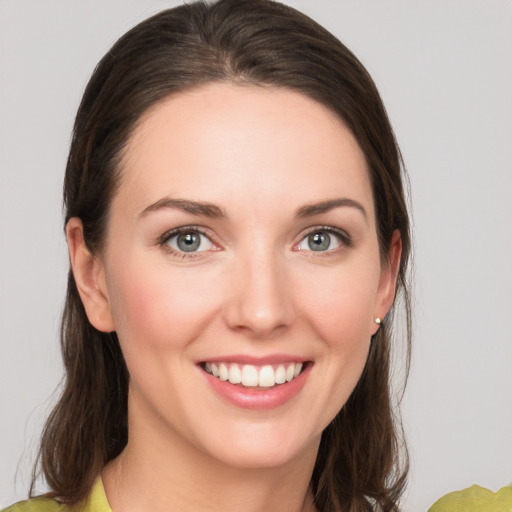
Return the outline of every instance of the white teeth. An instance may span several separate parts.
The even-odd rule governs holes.
[[[229,374],[229,379],[230,383],[234,384],[238,384],[242,382],[242,375],[239,366],[235,364],[230,365]]]
[[[249,365],[244,365],[242,371],[242,385],[249,387],[253,387],[258,385],[258,372],[255,366]]]
[[[286,373],[285,369],[283,365],[279,365],[276,370],[275,375],[275,383],[278,384],[282,384],[287,381],[286,380]]]
[[[290,364],[286,369],[286,381],[289,382],[293,379],[295,370],[295,366],[294,364]]]
[[[252,365],[240,365],[236,363],[216,363],[204,362],[204,371],[223,381],[228,381],[232,384],[241,384],[246,387],[253,387],[270,388],[278,384],[283,384],[290,381],[299,376],[303,368],[303,363],[292,363],[280,364],[276,367],[271,365],[266,365],[259,367]]]
[[[273,387],[275,384],[275,377],[273,368],[269,364],[261,368],[259,373],[258,384],[261,387]]]
[[[219,364],[219,376],[220,380],[225,381],[229,380],[228,379],[229,374],[227,366],[223,363]]]

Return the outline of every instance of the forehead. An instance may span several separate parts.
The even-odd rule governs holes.
[[[339,194],[347,190],[361,199],[369,193],[370,185],[364,156],[354,137],[338,116],[326,107],[300,93],[286,89],[216,83],[176,94],[156,105],[140,119],[127,145],[121,166],[122,182],[120,195],[130,193],[131,200],[140,202],[140,207],[162,195],[186,195],[190,198],[205,199],[216,202],[222,202],[243,195],[271,198],[284,195],[292,195],[299,201],[322,199],[330,193]]]

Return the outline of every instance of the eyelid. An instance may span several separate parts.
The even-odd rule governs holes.
[[[341,243],[345,248],[352,246],[352,238],[349,233],[342,229],[333,226],[325,225],[319,225],[315,226],[312,226],[302,231],[299,237],[300,237],[297,243],[294,244],[294,248],[296,248],[310,235],[317,232],[324,232],[335,235],[340,239]],[[339,249],[332,249],[327,251],[318,251],[318,254],[324,253],[330,253],[335,252]]]
[[[220,250],[220,247],[215,238],[210,230],[202,226],[194,225],[186,225],[170,229],[164,233],[158,238],[157,243],[167,252],[181,258],[195,258],[203,256],[204,252]],[[208,238],[215,248],[207,251],[191,252],[189,253],[177,251],[168,245],[168,241],[172,238],[182,233],[188,232],[196,232]],[[299,244],[303,242],[306,237],[316,232],[325,232],[338,237],[343,247],[324,251],[319,251],[318,255],[335,252],[341,249],[352,246],[352,238],[350,234],[344,230],[330,225],[316,225],[307,228],[300,233],[298,241],[293,246],[294,251],[298,249]]]
[[[157,242],[167,253],[183,258],[197,258],[203,256],[203,253],[220,249],[219,244],[214,240],[211,231],[201,226],[193,225],[186,225],[170,229],[164,233],[158,238]],[[206,237],[215,247],[214,249],[210,249],[206,251],[190,252],[189,253],[175,250],[168,244],[169,240],[183,233],[188,233],[190,232],[195,232]]]

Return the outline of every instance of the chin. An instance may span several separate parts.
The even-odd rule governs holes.
[[[295,436],[289,432],[283,432],[276,428],[264,428],[269,426],[254,425],[253,428],[240,429],[240,436],[232,435],[223,442],[219,442],[210,452],[213,456],[227,465],[237,469],[254,469],[275,468],[285,466],[289,463],[303,457],[316,458],[316,453],[319,445],[321,434],[311,439],[299,434]]]

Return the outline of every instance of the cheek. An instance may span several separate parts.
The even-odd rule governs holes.
[[[318,272],[315,279],[310,277],[303,281],[301,293],[303,300],[303,317],[306,321],[305,326],[314,328],[310,334],[316,338],[313,355],[318,371],[312,374],[316,380],[317,385],[307,389],[308,400],[311,404],[311,417],[321,418],[318,422],[320,432],[328,425],[343,407],[359,381],[367,360],[371,336],[371,321],[375,300],[376,280],[373,280],[372,269],[358,270],[351,265],[350,271],[344,271],[341,267],[335,271]],[[360,278],[363,273],[372,276],[371,280]]]
[[[378,278],[377,273],[354,269],[349,272],[340,271],[321,278],[313,279],[303,287],[301,294],[304,298],[303,303],[304,311],[323,339],[330,343],[334,350],[341,349],[348,344],[357,343],[361,341],[368,342],[371,336],[373,312],[375,307],[376,291],[378,284]],[[375,274],[374,279],[371,274]]]
[[[151,346],[160,348],[184,345],[200,333],[216,307],[215,302],[218,298],[215,281],[204,278],[200,272],[185,272],[163,265],[139,266],[136,274],[131,273],[128,264],[125,267],[111,273],[109,286],[112,312],[118,335],[124,345],[142,343],[146,347]]]

